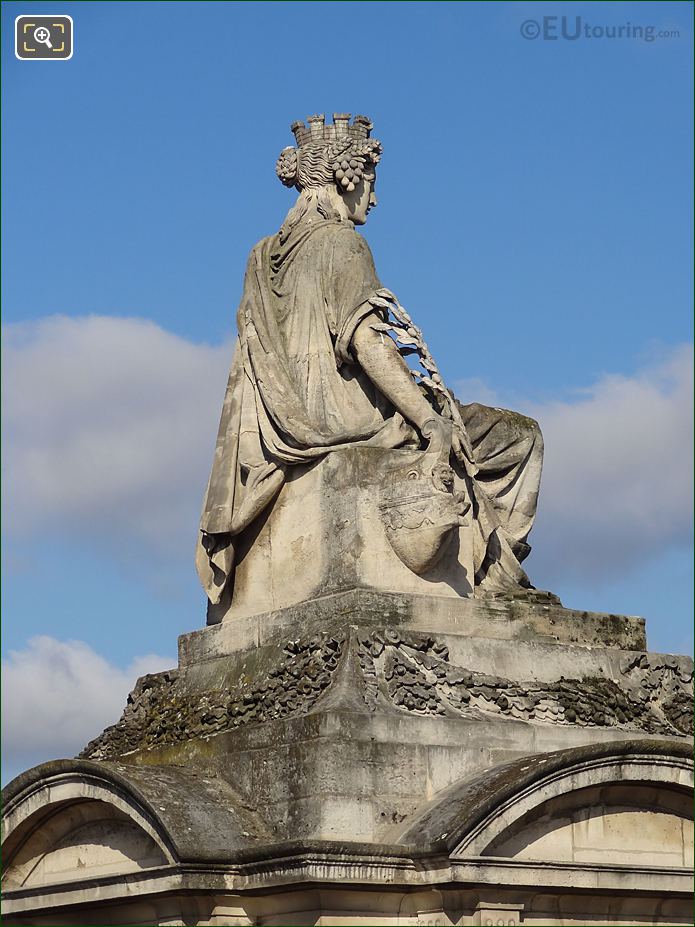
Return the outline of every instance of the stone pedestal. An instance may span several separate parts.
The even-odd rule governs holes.
[[[104,761],[126,756],[132,763],[203,765],[232,782],[270,825],[278,839],[384,841],[396,823],[408,819],[421,805],[454,782],[521,756],[649,735],[657,739],[680,737],[687,731],[683,699],[693,676],[688,659],[645,654],[641,619],[574,612],[559,606],[520,601],[484,601],[354,590],[287,608],[234,620],[181,637],[178,671],[145,678],[120,723],[87,748],[83,756]]]
[[[242,536],[235,569],[233,597],[209,608],[208,624],[279,609],[301,602],[356,588],[460,599],[473,593],[472,539],[469,523],[454,530],[437,562],[421,576],[411,571],[399,558],[389,540],[382,512],[382,488],[389,483],[389,475],[424,457],[420,452],[363,447],[334,452],[310,467],[294,467],[272,508]]]
[[[646,652],[642,619],[571,611],[549,601],[461,598],[354,589],[215,625],[179,638],[179,668],[140,679],[119,722],[90,744],[79,760],[50,763],[22,775],[6,790],[6,924],[48,924],[474,924],[689,923],[688,870],[692,832],[689,807],[692,664],[687,658]]]

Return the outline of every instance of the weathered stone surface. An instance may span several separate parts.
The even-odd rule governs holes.
[[[211,605],[210,621],[297,601],[313,595],[327,577],[320,572],[325,534],[330,547],[362,509],[347,499],[338,523],[327,528],[331,499],[317,498],[307,468],[364,448],[401,451],[401,466],[377,466],[374,495],[382,522],[359,526],[357,560],[381,562],[380,533],[391,556],[383,562],[385,582],[409,583],[404,569],[416,577],[440,570],[430,581],[447,582],[460,596],[530,586],[521,564],[530,550],[526,541],[535,517],[544,446],[538,424],[525,416],[472,403],[460,404],[448,388],[418,326],[392,292],[381,285],[367,243],[356,231],[377,201],[372,192],[382,144],[370,137],[371,121],[359,115],[352,124],[339,113],[328,126],[322,116],[312,117],[310,133],[294,127],[298,149],[284,149],[276,167],[282,183],[296,188],[300,196],[277,234],[262,240],[251,250],[237,320],[237,344],[226,391],[213,463],[201,517],[197,567]],[[450,553],[465,512],[470,527],[462,564]],[[413,370],[403,361],[406,356],[416,362]],[[377,588],[384,582],[376,572]]]
[[[468,527],[446,528],[451,534],[432,567],[419,576],[404,564],[393,547],[395,534],[410,533],[408,527],[390,529],[384,522],[382,486],[390,487],[394,474],[416,468],[419,452],[364,447],[334,452],[310,467],[294,468],[265,519],[243,537],[238,551],[233,600],[227,596],[207,610],[210,624],[289,606],[295,603],[359,587],[402,593],[416,593],[459,598],[473,593],[472,535]],[[393,504],[389,509],[389,519],[396,518]],[[453,499],[453,494],[437,493],[444,499]],[[417,480],[405,485],[420,485]]]
[[[266,841],[271,824],[248,810],[221,776],[207,775],[201,789],[189,772],[172,768],[151,771],[121,764],[68,761],[46,764],[17,779],[5,790],[5,816],[11,830],[3,922],[13,924],[274,924],[319,923],[464,925],[519,922],[553,925],[594,922],[623,924],[645,920],[658,925],[688,924],[690,877],[687,867],[692,827],[686,789],[693,783],[689,745],[650,739],[581,747],[543,756],[528,756],[480,776],[455,783],[416,814],[391,824],[382,841]],[[70,827],[77,820],[106,823],[110,821],[110,845],[90,848],[84,844],[85,829]],[[229,811],[217,827],[207,808],[218,809],[220,799]],[[660,841],[659,859],[645,849],[649,838]],[[116,847],[122,856],[119,870],[114,859]],[[566,838],[566,828],[573,829],[573,845]]]
[[[47,810],[33,795],[35,784],[47,776],[51,777],[54,800],[67,809],[70,802],[80,798],[103,803],[124,796],[141,810],[150,824],[157,823],[150,835],[162,849],[156,865],[166,864],[174,859],[194,861],[227,859],[232,855],[271,840],[271,835],[262,819],[248,801],[225,780],[199,769],[171,766],[141,767],[116,763],[102,764],[86,760],[58,760],[36,767],[18,776],[4,792],[4,828],[11,833],[16,824],[13,819],[22,804],[22,814],[42,813]],[[59,843],[75,826],[71,822],[55,836]],[[16,844],[11,838],[4,848],[13,855]],[[119,811],[127,813],[127,806],[119,803]],[[109,795],[102,790],[108,785]]]
[[[320,695],[330,684],[332,675],[338,664],[344,641],[325,635],[306,640],[289,641],[280,653],[275,647],[253,654],[242,665],[229,665],[223,678],[209,679],[204,690],[192,688],[190,679],[182,679],[177,671],[149,675],[141,678],[130,696],[121,721],[84,749],[83,756],[99,759],[122,755],[137,749],[163,744],[174,744],[198,737],[206,737],[247,724],[257,724],[270,719],[308,713]]]
[[[386,837],[406,844],[412,841],[446,851],[457,857],[479,853],[514,856],[499,852],[504,840],[508,840],[520,829],[543,816],[528,816],[528,796],[533,794],[536,805],[562,799],[563,809],[591,806],[594,795],[585,792],[585,788],[599,789],[602,784],[621,781],[622,777],[615,772],[639,758],[641,764],[653,766],[641,778],[652,785],[641,790],[632,790],[632,801],[645,809],[658,812],[679,809],[682,818],[690,818],[684,809],[689,797],[678,787],[672,792],[659,792],[658,783],[667,779],[677,785],[686,785],[691,775],[692,748],[690,743],[651,739],[604,743],[591,743],[566,751],[554,751],[521,758],[456,783],[441,792],[403,825],[392,827]],[[512,830],[499,818],[498,808],[510,808],[515,796],[525,796],[508,816],[516,822]],[[607,801],[610,806],[617,805],[624,797],[617,794],[618,802]],[[681,843],[681,853],[687,851],[687,843]],[[553,817],[562,819],[562,814],[555,813]],[[606,801],[605,789],[601,800]]]
[[[391,627],[367,632],[358,627],[350,634],[335,637],[327,634],[287,642],[282,649],[273,645],[215,666],[225,674],[216,678],[209,664],[200,675],[192,668],[144,677],[133,692],[120,722],[86,748],[84,756],[102,760],[155,746],[171,745],[197,737],[208,737],[244,725],[309,713],[330,695],[334,676],[348,672],[352,707],[374,711],[392,708],[424,715],[477,718],[483,712],[500,718],[585,727],[606,727],[669,735],[692,733],[692,666],[686,658],[605,653],[606,659],[594,658],[590,676],[566,678],[562,673],[555,680],[511,679],[474,667],[453,664],[445,639]],[[345,650],[352,649],[352,662]]]
[[[460,624],[428,608],[413,622],[377,621],[376,612],[355,607],[390,603],[389,619],[407,616],[406,599],[359,592],[346,597],[339,610],[340,596],[313,603],[304,616],[298,607],[262,617],[235,639],[229,636],[233,621],[182,638],[180,669],[142,679],[120,722],[87,747],[83,756],[143,765],[180,764],[209,769],[226,778],[257,807],[277,839],[381,839],[390,826],[412,814],[423,799],[476,772],[535,752],[544,753],[572,746],[629,739],[643,732],[657,739],[687,736],[692,722],[683,711],[692,694],[692,664],[687,658],[656,655],[597,644],[614,639],[609,616],[593,616],[589,632],[595,646],[558,644],[557,631],[565,619],[576,628],[583,619],[556,606],[533,606],[511,650],[507,639],[468,636]],[[459,600],[469,609],[512,609],[518,602]],[[444,631],[428,631],[425,617]]]
[[[242,617],[183,635],[179,638],[179,665],[201,663],[273,643],[281,643],[294,636],[309,636],[318,631],[342,632],[350,624],[376,628],[390,626],[483,641],[511,641],[521,645],[563,644],[583,648],[615,649],[646,652],[644,620],[638,617],[596,613],[562,608],[556,599],[534,596],[470,599],[427,594],[406,594],[354,588],[337,594],[323,596],[284,608]],[[497,648],[497,657],[504,660],[515,659],[525,648]],[[555,647],[553,662],[563,659],[563,648]]]
[[[464,623],[423,596],[421,612],[403,597],[358,591],[269,615],[241,624],[239,637],[230,637],[231,621],[182,639],[179,668],[141,679],[121,722],[88,747],[91,757],[32,771],[9,788],[9,808],[26,807],[26,819],[12,810],[9,829],[21,844],[24,824],[43,841],[42,884],[16,883],[20,871],[10,865],[5,904],[10,923],[263,923],[377,923],[482,924],[499,915],[545,924],[563,923],[566,915],[608,923],[649,915],[656,924],[683,923],[690,835],[687,812],[689,739],[681,734],[693,674],[689,660],[610,646],[616,637],[635,645],[642,623],[619,622],[616,636],[609,615],[589,618],[592,646],[562,643],[557,638],[576,634],[584,619],[555,605],[461,600],[482,625],[484,608],[508,616],[497,637],[470,637]],[[48,814],[64,794],[97,831],[81,831],[52,847],[52,830],[31,815]],[[647,833],[662,840],[658,856],[642,855]],[[112,848],[99,854],[85,844],[99,832]],[[314,879],[322,884],[318,899],[301,887]],[[642,899],[636,907],[615,905],[617,897]],[[196,858],[196,841],[206,846],[192,869],[183,860]],[[622,866],[610,861],[621,841]],[[316,631],[330,614],[335,627]],[[104,816],[97,804],[116,809]]]

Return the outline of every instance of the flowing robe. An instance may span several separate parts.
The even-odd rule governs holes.
[[[230,373],[200,527],[201,531],[196,561],[200,578],[211,602],[217,603],[233,578],[236,538],[262,513],[281,489],[287,467],[316,460],[333,450],[364,444],[388,448],[419,445],[417,433],[376,389],[351,354],[351,338],[363,318],[378,311],[369,301],[381,287],[368,245],[349,222],[316,217],[258,243],[250,254],[237,319],[238,339]],[[525,540],[534,516],[543,444],[536,424],[525,417],[476,405],[461,407],[480,469],[473,492],[476,539],[474,546],[478,583],[493,588],[509,583],[528,583],[519,563],[528,550]]]

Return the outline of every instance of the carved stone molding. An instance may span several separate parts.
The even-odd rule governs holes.
[[[675,656],[667,655],[641,653],[630,657],[623,662],[622,672],[633,687],[637,686],[641,700],[663,714],[678,732],[685,734],[691,734],[693,725],[693,674],[692,667],[685,669]]]
[[[352,708],[363,703],[368,710],[396,710],[424,716],[513,719],[548,724],[619,728],[682,737],[692,730],[692,673],[673,658],[638,653],[623,662],[620,680],[602,677],[563,678],[553,682],[518,681],[451,664],[447,645],[432,635],[387,628],[370,633],[355,629],[345,638],[326,634],[288,642],[283,648],[271,649],[255,668],[241,673],[234,684],[192,693],[177,670],[140,678],[117,725],[108,728],[79,755],[84,758],[104,760],[146,748],[181,743],[194,738],[205,738],[249,724],[310,713],[321,695],[330,690],[332,707],[341,705],[341,692],[348,692]],[[341,687],[331,685],[340,675]]]
[[[692,731],[692,674],[681,671],[675,661],[663,657],[658,667],[644,654],[636,656],[623,671],[624,680],[618,681],[599,676],[576,679],[560,678],[557,682],[515,681],[451,665],[447,646],[433,637],[388,629],[359,638],[359,658],[365,680],[365,702],[374,710],[380,697],[398,709],[424,715],[463,716],[474,717],[481,713],[522,720],[559,724],[637,729],[651,733],[684,735]],[[645,687],[642,677],[646,672],[650,688]],[[640,676],[635,680],[629,678],[630,673]]]
[[[341,641],[328,635],[307,639],[291,641],[282,649],[283,658],[279,665],[261,668],[259,673],[249,678],[242,676],[237,684],[229,688],[191,694],[181,685],[178,670],[149,675],[138,680],[120,720],[87,745],[79,757],[102,760],[125,754],[138,749],[182,742],[192,738],[211,736],[253,722],[260,722],[307,712],[330,683],[341,653]]]

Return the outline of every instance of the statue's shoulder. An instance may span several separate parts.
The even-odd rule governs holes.
[[[277,239],[277,234],[267,236],[261,239],[251,248],[250,257],[252,257],[256,254],[262,252],[269,247],[272,247],[272,243]]]
[[[271,236],[267,236],[256,243],[251,250],[247,263],[247,270],[257,266],[265,266],[269,264],[277,270],[281,266],[298,261],[302,264],[307,263],[317,266],[326,260],[332,266],[365,261],[374,263],[368,243],[355,229],[351,222],[328,220],[319,222],[302,224],[295,227],[289,235],[283,235],[283,229]]]
[[[247,272],[254,267],[263,263],[263,254],[272,251],[272,244],[276,236],[267,236],[260,240],[251,248],[247,260]]]
[[[336,237],[348,241],[357,241],[366,245],[366,241],[363,236],[359,233],[352,222],[346,221],[334,221],[325,223],[326,231]]]
[[[326,222],[321,231],[322,241],[330,244],[333,250],[340,253],[351,254],[357,253],[371,255],[370,247],[366,239],[359,233],[351,222]]]

